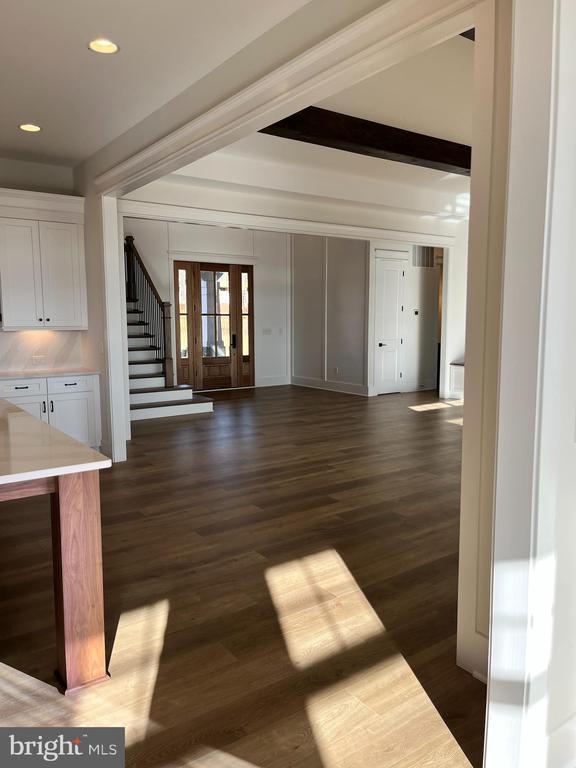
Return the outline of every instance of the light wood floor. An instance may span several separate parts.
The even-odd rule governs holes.
[[[128,462],[102,474],[105,592],[111,681],[71,697],[62,697],[51,684],[55,653],[52,611],[49,512],[46,498],[2,505],[0,517],[0,725],[119,725],[127,727],[127,766],[218,768],[407,768],[468,766],[480,766],[485,687],[455,666],[459,475],[461,407],[439,406],[431,394],[397,395],[369,399],[291,387],[279,387],[217,398],[214,415],[134,423]]]

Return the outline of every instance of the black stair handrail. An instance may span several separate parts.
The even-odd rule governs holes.
[[[140,311],[139,319],[148,325],[148,331],[151,335],[151,346],[157,347],[156,354],[157,359],[162,362],[162,368],[167,387],[172,385],[173,373],[170,337],[171,303],[163,301],[151,278],[149,273],[141,258],[135,245],[133,236],[126,236],[124,245],[126,278],[126,301],[135,303]]]

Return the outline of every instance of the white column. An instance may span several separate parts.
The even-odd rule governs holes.
[[[573,0],[518,0],[515,5],[512,86],[510,163],[504,271],[495,523],[490,673],[485,766],[489,768],[572,768],[576,763],[576,239],[576,4]]]
[[[482,0],[475,9],[476,41],[475,45],[474,124],[471,182],[471,206],[468,261],[462,485],[460,536],[457,659],[460,665],[483,679],[487,674],[490,576],[496,441],[502,264],[508,149],[511,17],[512,0]]]
[[[125,292],[119,241],[117,204],[116,198],[90,193],[85,198],[85,238],[88,296],[89,328],[85,340],[85,356],[88,364],[97,368],[101,373],[102,448],[116,462],[126,460],[126,414],[125,369],[123,345],[126,337],[126,326],[122,316],[122,308],[125,304]]]

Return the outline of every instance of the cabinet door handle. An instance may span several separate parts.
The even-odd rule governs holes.
[[[29,386],[27,385],[25,386],[15,386],[15,390],[25,390],[29,389]]]
[[[42,401],[42,412],[45,414],[47,410],[46,405],[46,401]]]
[[[46,318],[46,322],[50,322],[50,318]]]
[[[38,321],[41,322],[43,321],[43,318],[39,317],[41,318],[38,318]]]
[[[77,386],[78,382],[74,382],[72,383],[66,383],[63,385],[67,387],[72,386]]]
[[[50,412],[53,413],[54,411],[54,403],[51,399],[50,404]]]

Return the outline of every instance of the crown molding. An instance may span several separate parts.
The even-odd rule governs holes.
[[[247,214],[128,200],[118,200],[118,213],[125,217],[140,218],[205,225],[235,227],[267,231],[274,231],[292,234],[309,234],[367,240],[383,240],[404,243],[442,247],[452,247],[455,242],[455,236],[382,228],[347,225],[328,222]]]
[[[0,216],[7,217],[31,219],[41,219],[48,214],[51,220],[59,220],[74,223],[82,223],[84,215],[84,198],[76,196],[0,188]]]

